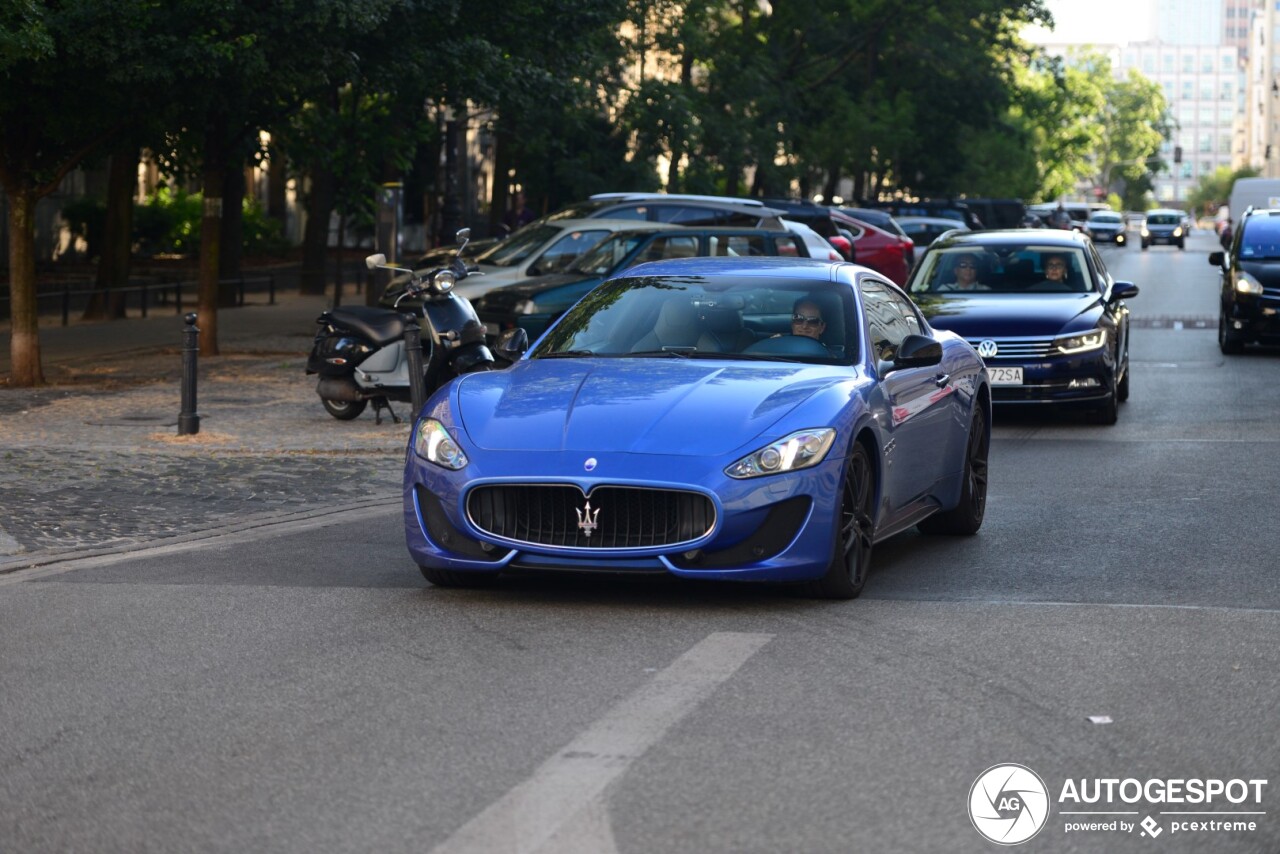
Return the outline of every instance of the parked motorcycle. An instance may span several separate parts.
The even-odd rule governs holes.
[[[497,367],[494,356],[485,343],[484,329],[469,301],[453,292],[455,283],[475,272],[460,260],[470,235],[470,229],[462,229],[456,234],[461,246],[449,265],[420,272],[387,264],[385,254],[370,255],[365,261],[369,269],[385,269],[408,274],[408,279],[393,309],[361,306],[345,306],[324,311],[316,321],[319,326],[305,372],[320,375],[316,390],[328,414],[342,421],[357,418],[372,401],[377,424],[385,408],[397,424],[401,420],[390,406],[390,401],[411,402],[410,360],[405,341],[406,320],[419,319],[424,388],[427,395],[457,375]],[[399,304],[409,299],[412,313],[400,313]]]

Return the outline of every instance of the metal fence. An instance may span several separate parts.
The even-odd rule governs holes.
[[[151,308],[166,310],[172,307],[174,314],[181,315],[185,308],[194,307],[198,300],[198,280],[144,283],[104,291],[95,287],[87,287],[66,283],[60,288],[44,290],[36,294],[39,315],[45,314],[40,307],[57,302],[62,326],[69,325],[72,310],[82,311],[94,296],[106,296],[111,299],[123,297],[125,313],[134,308],[145,318]],[[270,306],[276,303],[276,282],[274,274],[243,276],[220,280],[219,285],[233,284],[236,288],[236,307],[245,305],[246,292],[267,293]],[[0,293],[0,318],[8,318],[10,314],[10,296],[6,293]]]

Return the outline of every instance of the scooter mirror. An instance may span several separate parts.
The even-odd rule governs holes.
[[[385,254],[377,254],[371,255],[366,258],[366,265],[369,270],[374,270],[386,265],[386,258]]]
[[[461,243],[469,240],[471,233],[471,228],[462,228],[456,232],[455,239],[456,237],[456,242]]]

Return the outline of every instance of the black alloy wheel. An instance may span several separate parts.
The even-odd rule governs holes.
[[[816,598],[839,599],[853,599],[861,593],[866,579],[874,538],[875,479],[869,454],[864,445],[855,441],[845,467],[837,535],[834,539],[832,559],[825,576],[806,585],[806,592]]]
[[[1237,355],[1243,352],[1244,344],[1240,337],[1234,335],[1230,329],[1224,313],[1220,311],[1218,326],[1218,342],[1222,353],[1226,355]]]
[[[961,495],[956,507],[948,511],[938,512],[919,523],[917,527],[921,532],[930,534],[971,535],[977,533],[983,523],[988,487],[988,460],[990,440],[990,432],[986,422],[985,410],[975,402],[973,419],[968,437]]]
[[[345,421],[357,418],[365,409],[368,401],[362,400],[353,402],[322,399],[322,403],[327,412],[336,419]]]
[[[1118,420],[1118,411],[1119,393],[1115,377],[1111,376],[1109,383],[1108,394],[1104,400],[1092,411],[1093,421],[1098,424],[1108,426],[1116,424]]]

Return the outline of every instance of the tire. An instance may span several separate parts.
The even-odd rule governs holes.
[[[870,457],[864,445],[855,441],[846,463],[842,484],[842,495],[836,534],[833,540],[833,554],[826,573],[823,577],[805,585],[805,592],[811,597],[829,599],[853,599],[862,592],[868,570],[874,537],[875,478]]]
[[[1228,328],[1227,322],[1224,314],[1220,313],[1218,328],[1218,340],[1221,352],[1225,355],[1237,355],[1243,353],[1243,341],[1238,337],[1232,334]]]
[[[493,585],[496,580],[497,573],[485,572],[460,572],[419,565],[419,569],[426,580],[435,586],[447,588],[481,588]]]
[[[973,535],[980,529],[984,518],[988,484],[988,462],[990,435],[985,413],[981,406],[975,405],[975,412],[967,440],[962,489],[959,502],[953,509],[936,513],[919,523],[917,527],[922,532],[928,534]]]
[[[322,403],[327,412],[336,419],[345,421],[357,418],[365,409],[368,401],[364,400],[353,402],[338,401],[327,399],[322,399]]]
[[[1091,412],[1093,422],[1102,425],[1108,426],[1116,424],[1118,420],[1118,403],[1119,393],[1117,387],[1113,379],[1108,396]]]
[[[1178,245],[1178,249],[1181,251],[1185,251],[1185,242],[1183,241],[1179,241]]]
[[[1127,364],[1124,375],[1117,387],[1117,400],[1120,402],[1125,402],[1129,399],[1130,393],[1130,372]]]
[[[1146,251],[1150,248],[1148,243],[1144,241],[1141,246],[1142,250],[1142,251]]]

